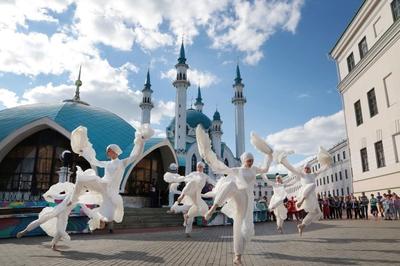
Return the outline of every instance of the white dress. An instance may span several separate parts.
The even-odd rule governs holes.
[[[264,164],[261,168],[254,166],[250,168],[243,167],[229,168],[219,160],[211,148],[211,143],[208,136],[201,127],[197,127],[196,132],[196,136],[200,155],[209,165],[215,173],[228,175],[219,179],[212,192],[207,195],[215,195],[214,205],[219,206],[223,206],[221,210],[226,215],[234,220],[233,229],[234,251],[237,256],[243,254],[246,242],[254,235],[253,210],[254,198],[253,192],[256,181],[256,176],[267,172],[272,161],[272,157],[268,160],[264,160]],[[258,143],[265,144],[260,138],[257,138]],[[265,145],[264,150],[269,149]]]

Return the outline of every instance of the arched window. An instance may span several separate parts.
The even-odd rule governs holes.
[[[0,200],[12,201],[13,200],[39,200],[42,194],[53,184],[57,183],[59,179],[57,172],[61,166],[60,156],[64,150],[71,150],[70,142],[66,137],[51,129],[46,129],[31,135],[16,145],[5,157],[0,163]],[[73,153],[72,160],[72,171],[78,165],[85,170],[91,166],[82,158]],[[74,182],[75,173],[71,177],[71,182]]]
[[[194,153],[191,159],[191,169],[192,171],[196,171],[197,169],[197,158],[195,154]]]

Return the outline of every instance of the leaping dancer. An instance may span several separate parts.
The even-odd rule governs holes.
[[[301,236],[306,226],[318,220],[323,216],[319,207],[317,196],[315,191],[316,187],[315,180],[319,174],[326,170],[331,164],[331,157],[327,151],[325,151],[321,146],[318,154],[317,158],[321,166],[319,170],[311,174],[311,169],[309,164],[304,165],[303,171],[297,169],[291,165],[288,161],[286,157],[280,158],[280,163],[286,167],[293,175],[294,173],[296,179],[300,181],[302,186],[299,191],[297,207],[304,209],[307,213],[303,220],[301,224],[297,225],[300,236]]]
[[[204,169],[205,165],[203,162],[198,162],[196,166],[197,171],[193,172],[186,176],[179,176],[178,174],[168,173],[164,174],[164,180],[169,183],[176,183],[185,182],[186,184],[177,200],[171,208],[171,212],[176,213],[183,213],[184,217],[184,223],[186,236],[190,238],[190,233],[192,232],[192,228],[193,222],[195,217],[200,216],[205,216],[208,210],[208,206],[202,198],[201,192],[205,185],[208,183],[214,186],[215,182],[212,178],[204,173]]]
[[[60,240],[69,241],[70,237],[66,231],[69,215],[76,205],[69,204],[74,188],[74,183],[64,182],[66,183],[59,183],[52,185],[49,189],[43,196],[47,202],[55,203],[58,199],[62,201],[54,207],[46,207],[39,213],[39,217],[28,225],[25,229],[17,233],[16,237],[21,238],[26,234],[39,226],[44,230],[46,234],[53,237],[51,244],[51,248],[55,251],[59,251],[56,246]],[[79,199],[79,203],[85,213],[89,209],[83,204],[99,204],[101,201],[101,195],[90,192],[85,192]]]
[[[97,161],[96,154],[87,136],[87,128],[80,126],[71,133],[71,144],[72,150],[85,158],[91,165],[103,168],[105,169],[105,174],[102,178],[96,175],[95,171],[92,169],[85,170],[84,172],[78,169],[75,188],[69,204],[71,205],[78,201],[78,198],[87,190],[100,193],[103,199],[99,207],[88,211],[88,215],[90,219],[89,224],[90,231],[100,228],[104,228],[105,223],[114,221],[118,223],[122,222],[124,213],[123,200],[119,193],[119,189],[126,167],[136,161],[143,154],[145,141],[149,139],[154,133],[147,123],[140,128],[136,129],[134,147],[129,157],[122,159],[117,158],[123,153],[118,145],[114,144],[109,145],[106,149],[107,156],[112,160],[108,161]]]
[[[281,175],[276,175],[276,182],[270,181],[266,175],[267,174],[262,174],[261,176],[268,186],[272,186],[273,190],[273,195],[270,201],[268,208],[274,211],[276,217],[277,229],[280,233],[283,233],[283,223],[287,218],[287,209],[284,204],[284,201],[287,196],[286,187],[290,186],[298,180],[288,178],[282,179]]]
[[[253,165],[254,159],[253,155],[247,152],[243,153],[240,158],[242,163],[242,167],[231,168],[227,167],[223,162],[219,161],[216,155],[211,148],[211,143],[209,137],[205,132],[200,125],[196,129],[196,135],[199,152],[202,158],[205,160],[215,173],[228,175],[229,176],[220,178],[212,192],[215,196],[214,203],[204,218],[208,220],[216,210],[219,207],[223,206],[221,212],[234,219],[233,228],[233,240],[235,257],[233,262],[237,265],[243,264],[241,259],[245,248],[245,243],[254,235],[253,208],[254,196],[253,191],[256,180],[256,175],[268,172],[272,159],[272,151],[266,143],[255,134],[251,135],[252,144],[260,151],[267,155],[261,168]]]

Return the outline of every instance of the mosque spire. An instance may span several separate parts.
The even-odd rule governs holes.
[[[202,112],[202,111],[204,104],[202,101],[201,91],[200,84],[198,87],[198,92],[196,100],[195,105],[196,110]]]
[[[80,87],[82,86],[81,75],[81,67],[80,65],[79,70],[78,78],[75,82],[76,87],[75,94],[73,99],[76,101],[80,101]]]
[[[241,83],[242,80],[239,67],[239,64],[237,64],[236,69],[236,74],[235,83],[237,84]]]
[[[63,102],[71,102],[78,103],[86,105],[90,105],[89,104],[83,101],[81,101],[80,96],[80,87],[82,86],[81,75],[81,67],[80,65],[79,70],[78,78],[75,82],[75,86],[76,86],[74,97],[71,99],[64,100]]]
[[[184,64],[186,63],[185,52],[183,38],[182,36],[182,41],[180,49],[180,55],[178,59],[178,63],[180,64]]]

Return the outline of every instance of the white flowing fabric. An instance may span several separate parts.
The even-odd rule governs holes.
[[[86,190],[97,192],[101,194],[102,200],[99,207],[91,210],[86,208],[85,210],[90,218],[89,226],[92,231],[100,227],[100,221],[107,222],[114,221],[118,223],[122,222],[124,211],[123,202],[122,198],[119,194],[119,189],[126,167],[133,163],[140,157],[144,150],[144,142],[151,137],[154,133],[147,123],[140,128],[136,129],[134,144],[134,148],[128,158],[122,159],[117,158],[110,161],[97,161],[96,154],[87,136],[87,129],[81,126],[74,130],[71,134],[71,146],[74,152],[79,154],[85,158],[92,166],[100,167],[105,169],[105,174],[102,178],[97,176],[92,168],[84,171],[79,168],[77,172],[77,177],[75,189],[71,201],[76,202],[84,194]]]
[[[215,173],[228,175],[228,177],[224,177],[219,180],[213,190],[209,195],[215,195],[214,205],[219,206],[223,206],[221,210],[226,215],[234,220],[233,228],[234,248],[235,255],[240,255],[244,253],[245,244],[254,234],[253,211],[254,194],[253,193],[254,185],[256,182],[256,175],[264,173],[268,171],[271,160],[265,160],[262,168],[254,167],[249,168],[243,167],[229,168],[217,158],[216,154],[212,151],[209,137],[199,125],[196,129],[196,135],[199,152],[203,159],[205,160]],[[257,150],[265,151],[268,150],[267,146],[259,144],[260,138],[256,137],[254,144],[263,146]],[[252,137],[257,135],[252,134]]]

